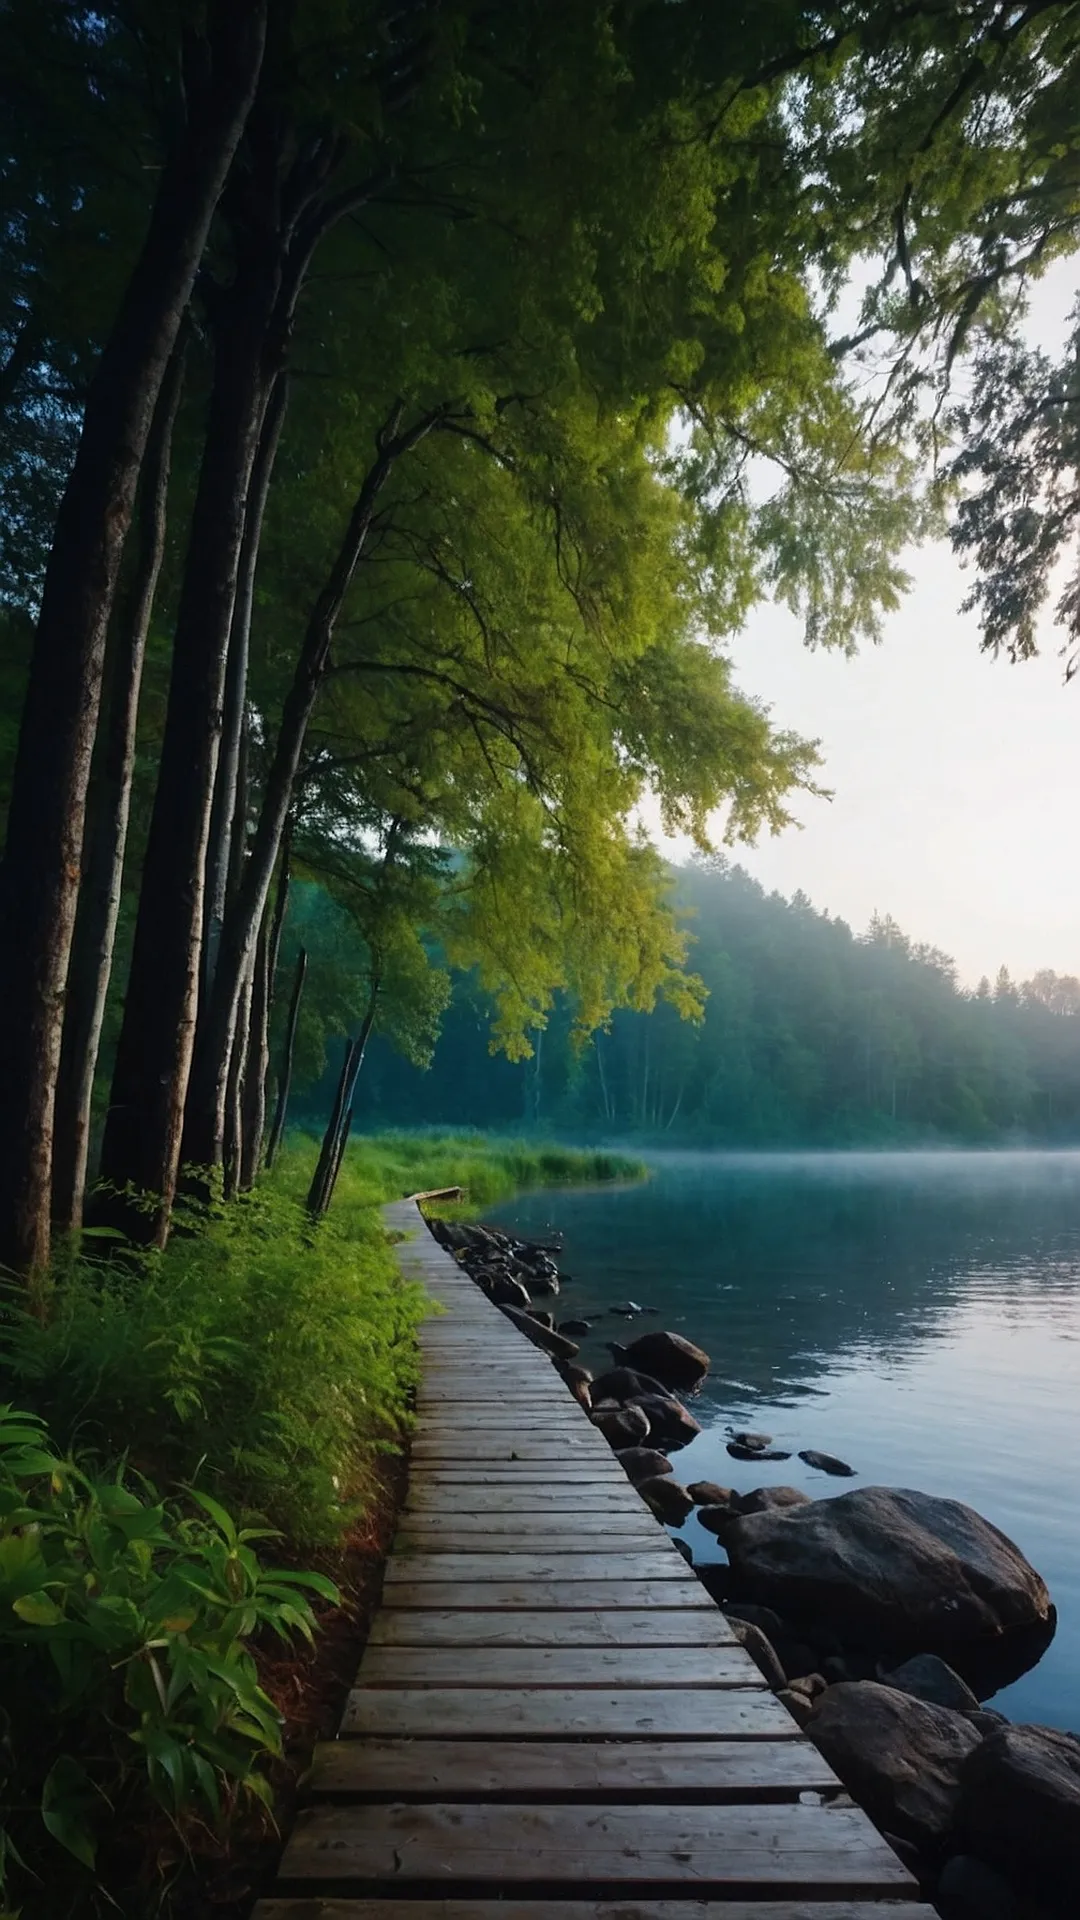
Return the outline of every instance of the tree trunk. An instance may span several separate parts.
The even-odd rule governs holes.
[[[356,1038],[347,1048],[334,1105],[327,1125],[307,1200],[308,1211],[317,1218],[327,1211],[351,1125],[354,1094],[376,1013],[380,984],[377,976],[373,981],[366,1012]]]
[[[235,282],[218,319],[214,384],[177,620],[166,724],[142,881],[131,966],[102,1152],[102,1177],[117,1190],[130,1185],[159,1202],[155,1214],[130,1206],[124,1224],[134,1237],[164,1242],[179,1168],[184,1107],[194,1040],[202,944],[206,852],[221,730],[224,680],[249,484],[273,377],[266,372],[264,356],[278,289],[272,248],[263,257],[239,260]],[[188,1154],[195,1165],[221,1165],[221,1150]]]
[[[266,1154],[266,1169],[271,1170],[284,1133],[291,1082],[296,1034],[300,1003],[307,965],[307,952],[302,948],[298,956],[284,1038],[275,1107]]]
[[[211,996],[200,1024],[185,1136],[185,1153],[200,1164],[216,1164],[220,1158],[228,1067],[242,981],[252,953],[292,799],[307,728],[326,669],[337,619],[369,534],[379,495],[398,457],[425,438],[441,416],[437,410],[399,434],[402,407],[396,406],[377,440],[377,456],[360,489],[342,544],[310,617],[292,683],[284,703],[276,745],[267,778],[262,807],[239,893],[226,910]]]
[[[223,1159],[224,1193],[226,1199],[232,1199],[238,1190],[244,1145],[244,1075],[247,1062],[247,1049],[252,1003],[253,978],[250,972],[244,983],[229,1074],[226,1114],[226,1127]]]
[[[282,373],[275,384],[261,432],[246,509],[229,643],[221,744],[216,775],[207,860],[204,983],[207,988],[212,980],[227,900],[236,890],[232,883],[242,864],[235,829],[237,783],[243,752],[250,635],[257,563],[267,499],[287,404],[287,379]]]
[[[241,1151],[239,1159],[238,1186],[241,1191],[249,1191],[256,1182],[261,1166],[265,1126],[266,1087],[269,1059],[268,1020],[269,1016],[270,954],[273,931],[268,915],[264,917],[256,950],[243,1077],[241,1123]]]
[[[164,164],[146,237],[88,393],[78,452],[59,510],[40,610],[14,774],[4,863],[0,875],[0,1085],[0,1262],[30,1274],[44,1268],[49,1256],[53,1111],[62,1035],[63,1004],[79,887],[86,797],[97,722],[105,642],[138,477],[160,389],[206,244],[209,227],[252,103],[263,54],[267,0],[216,0],[205,45],[191,44],[188,126]]]
[[[97,746],[101,774],[93,803],[94,819],[81,888],[70,964],[56,1102],[52,1209],[55,1226],[73,1232],[81,1226],[89,1150],[92,1096],[120,902],[135,753],[137,720],[145,647],[165,542],[172,435],[182,389],[186,342],[178,342],[160,394],[140,481],[137,558],[122,618],[115,622],[107,666],[109,693],[104,733]]]

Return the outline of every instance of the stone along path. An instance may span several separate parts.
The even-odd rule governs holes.
[[[276,1896],[259,1903],[252,1920],[667,1920],[776,1920],[932,1920],[909,1875],[780,1704],[551,1365],[436,1244],[411,1200],[386,1209],[388,1225],[409,1235],[398,1250],[405,1273],[422,1279],[445,1311],[422,1328],[423,1370],[407,1500],[387,1569],[382,1602],[337,1739],[318,1750],[307,1804],[284,1851]]]

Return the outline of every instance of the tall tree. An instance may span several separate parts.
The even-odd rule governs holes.
[[[264,44],[266,0],[217,0],[201,33],[188,28],[174,77],[186,108],[183,127],[165,155],[146,235],[87,394],[75,463],[60,503],[38,617],[0,876],[0,1000],[7,1011],[0,1032],[0,1260],[27,1274],[41,1271],[48,1260],[53,1111],[61,1044],[64,992],[77,901],[86,797],[97,718],[106,633],[136,486],[159,392],[204,251],[211,221],[253,99]]]

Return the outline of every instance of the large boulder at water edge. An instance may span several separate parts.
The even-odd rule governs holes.
[[[628,1448],[648,1438],[650,1431],[649,1417],[640,1406],[631,1404],[616,1411],[593,1411],[592,1421],[613,1448]]]
[[[643,1410],[647,1416],[652,1437],[669,1449],[680,1448],[690,1443],[702,1430],[701,1426],[677,1400],[664,1394],[649,1394],[640,1396],[630,1404]]]
[[[972,1850],[999,1868],[1016,1889],[1041,1895],[1054,1913],[1073,1916],[1080,1910],[1080,1741],[1075,1736],[1042,1726],[1007,1725],[984,1740],[964,1770],[958,1822]]]
[[[668,1388],[692,1390],[698,1386],[708,1373],[709,1357],[704,1351],[678,1334],[667,1331],[655,1331],[640,1336],[626,1347],[624,1358],[628,1367],[648,1373]]]
[[[935,1654],[922,1654],[913,1657],[895,1669],[880,1674],[883,1683],[932,1704],[967,1713],[977,1711],[979,1707],[978,1697],[961,1677]]]
[[[845,1785],[881,1829],[932,1851],[954,1828],[966,1762],[980,1744],[980,1736],[963,1715],[919,1701],[906,1694],[870,1681],[831,1686],[817,1701],[808,1726],[809,1735]]]
[[[740,1516],[724,1536],[738,1590],[783,1612],[825,1622],[851,1642],[875,1647],[944,1652],[984,1644],[1017,1629],[1038,1627],[1053,1617],[1045,1583],[1008,1538],[962,1503],[913,1491],[874,1487],[788,1509]]]
[[[593,1383],[594,1403],[609,1399],[620,1405],[644,1395],[655,1394],[663,1396],[666,1390],[658,1380],[626,1367],[618,1366],[597,1375]]]
[[[687,1489],[669,1476],[657,1475],[635,1483],[637,1490],[658,1520],[668,1525],[681,1526],[692,1512],[694,1503]]]
[[[633,1484],[637,1485],[656,1476],[671,1474],[673,1470],[670,1460],[658,1450],[639,1446],[634,1446],[624,1449],[619,1449],[615,1456]]]

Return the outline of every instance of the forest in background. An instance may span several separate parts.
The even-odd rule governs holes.
[[[475,977],[458,973],[427,1070],[411,1064],[383,1039],[374,1040],[357,1104],[358,1127],[440,1124],[557,1129],[588,1136],[745,1147],[945,1143],[973,1144],[1080,1141],[1080,979],[1046,970],[1015,983],[1004,968],[967,991],[947,953],[910,940],[889,916],[877,916],[862,934],[814,907],[805,895],[768,894],[745,871],[721,859],[675,870],[673,900],[690,933],[689,966],[707,991],[700,1019],[687,1021],[663,1004],[650,1013],[617,1010],[607,1030],[576,1046],[568,1007],[557,1007],[546,1029],[534,1033],[532,1059],[515,1064],[488,1051],[492,1009]],[[298,901],[286,942],[309,946],[311,1008],[298,1053],[298,1114],[321,1123],[332,1086],[322,1037],[346,1026],[355,992],[356,949],[329,899],[312,887]]]

